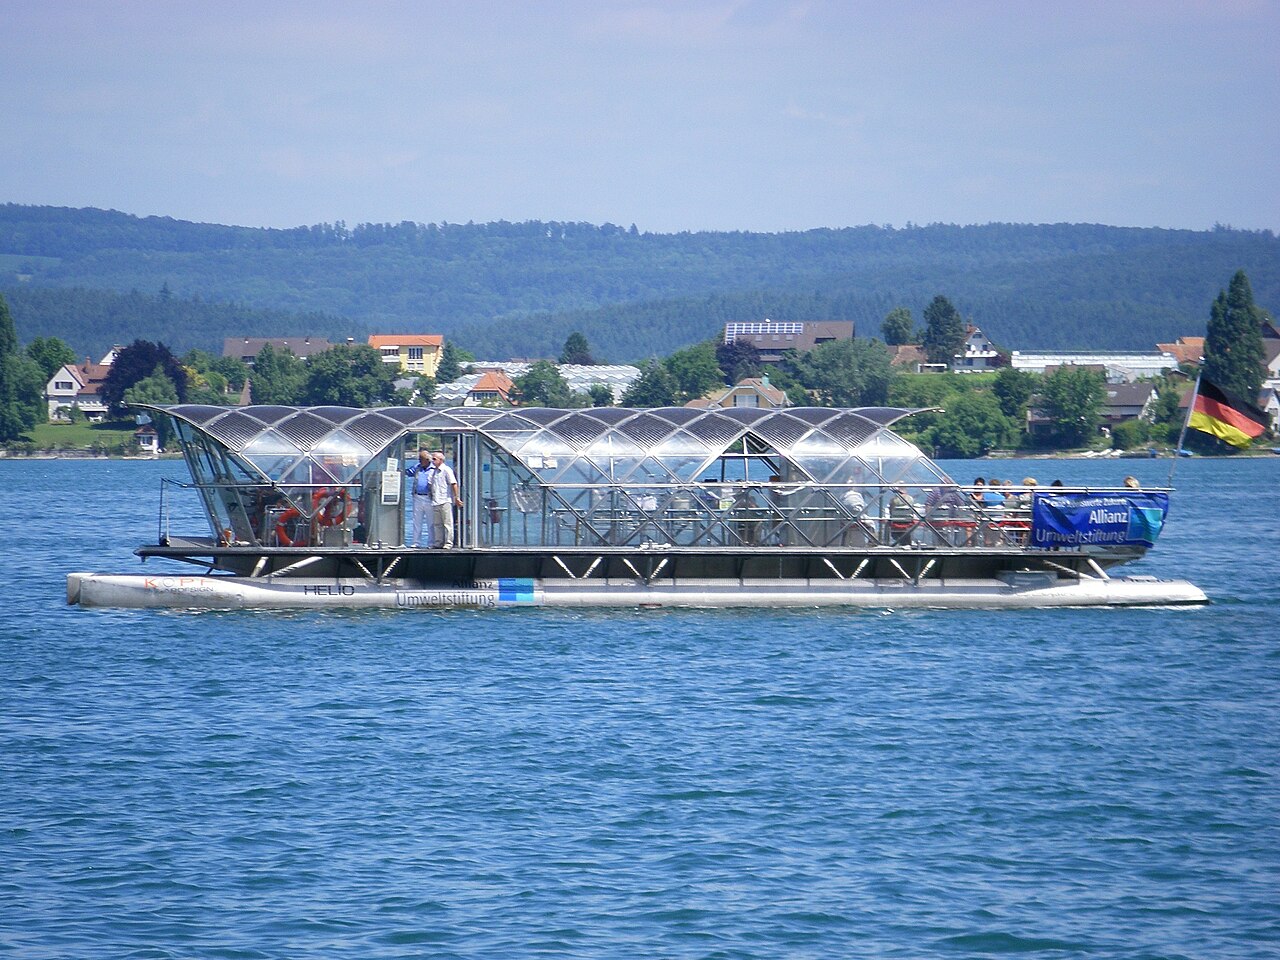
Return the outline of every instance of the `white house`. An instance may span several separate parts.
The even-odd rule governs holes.
[[[134,438],[143,454],[154,456],[159,453],[159,441],[158,434],[155,428],[149,424],[144,424],[134,431]]]
[[[1269,387],[1280,388],[1280,339],[1268,339],[1263,339],[1265,368],[1264,377],[1264,385]]]
[[[1258,404],[1269,417],[1271,425],[1273,431],[1280,430],[1280,388],[1267,387],[1262,390]]]
[[[119,347],[112,347],[97,364],[86,357],[84,363],[63,365],[46,384],[45,396],[48,406],[48,417],[50,421],[68,418],[73,407],[77,408],[91,421],[100,421],[106,416],[107,406],[101,397],[101,386],[117,356]]]
[[[966,337],[962,352],[954,356],[951,365],[953,371],[959,373],[985,371],[996,369],[999,365],[999,352],[993,342],[976,325],[968,324],[966,331]]]

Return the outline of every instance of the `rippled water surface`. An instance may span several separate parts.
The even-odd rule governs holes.
[[[131,549],[154,536],[160,476],[184,473],[176,462],[0,462],[9,509],[3,522],[5,603],[0,608],[0,952],[22,957],[973,957],[1263,957],[1280,955],[1280,632],[1277,628],[1280,460],[1181,462],[1169,528],[1157,549],[1133,571],[1196,580],[1216,601],[1207,609],[948,612],[765,611],[184,613],[82,610],[63,605],[67,571],[142,572]],[[1131,469],[1149,483],[1164,480],[1168,461],[982,463],[980,472],[1110,484]],[[966,482],[977,465],[951,464]]]

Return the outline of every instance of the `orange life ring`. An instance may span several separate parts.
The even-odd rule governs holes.
[[[313,499],[313,510],[315,510],[315,521],[322,526],[335,526],[341,524],[346,518],[350,505],[350,498],[345,488],[338,488],[335,494],[326,489],[319,490]]]
[[[313,521],[321,526],[335,526],[345,521],[350,505],[350,498],[345,488],[339,488],[335,494],[325,487],[315,493],[312,500]],[[290,507],[277,518],[275,529],[276,539],[279,544],[292,547],[299,545],[288,535],[288,524],[303,515],[296,507]]]
[[[287,525],[292,521],[301,516],[301,512],[295,507],[290,507],[278,516],[275,528],[276,541],[281,545],[290,547],[298,545],[288,534]]]

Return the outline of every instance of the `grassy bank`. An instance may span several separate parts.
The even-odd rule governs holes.
[[[73,451],[94,453],[106,455],[120,455],[136,453],[137,447],[133,436],[136,426],[132,421],[114,421],[96,424],[83,423],[50,423],[38,424],[25,434],[22,440],[8,444],[7,448],[12,455],[34,454],[59,451]]]

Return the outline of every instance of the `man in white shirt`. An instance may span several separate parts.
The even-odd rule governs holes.
[[[453,507],[460,507],[464,504],[459,494],[459,485],[455,473],[445,462],[444,454],[440,451],[435,451],[432,455],[432,466],[428,475],[429,490],[432,507],[432,531],[437,541],[434,545],[443,549],[453,548],[454,528]]]

